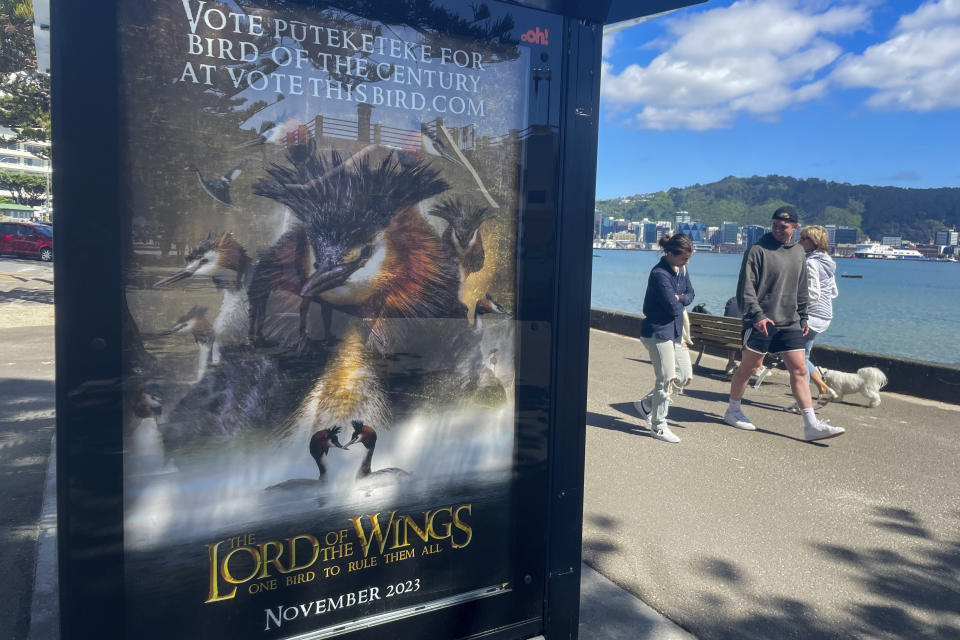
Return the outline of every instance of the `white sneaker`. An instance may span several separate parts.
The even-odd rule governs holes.
[[[756,430],[756,426],[745,416],[741,409],[734,409],[728,408],[723,417],[723,421],[727,424],[734,427],[745,430]]]
[[[828,420],[819,420],[815,425],[810,426],[805,423],[804,428],[804,434],[805,440],[809,442],[819,440],[830,438],[841,435],[845,432],[844,428],[830,425]]]
[[[634,402],[634,407],[640,418],[644,420],[649,421],[651,408],[646,403],[646,396],[640,400]]]
[[[654,429],[651,430],[652,437],[669,443],[677,443],[681,441],[666,425],[662,430],[658,431]]]

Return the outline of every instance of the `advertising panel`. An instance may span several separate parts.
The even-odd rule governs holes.
[[[479,599],[509,597],[516,586],[517,540],[524,530],[517,483],[518,234],[525,148],[543,129],[537,129],[537,86],[547,75],[533,68],[557,47],[562,21],[558,16],[498,3],[344,1],[333,3],[160,1],[119,3],[121,182],[126,213],[124,362],[123,509],[124,622],[129,638],[326,638]]]

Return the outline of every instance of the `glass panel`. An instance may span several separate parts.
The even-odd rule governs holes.
[[[270,10],[199,2],[121,4],[122,98],[126,209],[132,212],[126,299],[132,316],[125,347],[128,367],[124,455],[126,616],[130,637],[167,638],[189,628],[206,637],[283,637],[324,628],[334,637],[360,626],[484,597],[508,602],[524,582],[518,549],[527,528],[519,516],[537,508],[519,500],[518,461],[542,469],[542,449],[517,446],[517,383],[518,323],[514,320],[521,297],[553,294],[518,289],[518,228],[552,238],[558,89],[545,62],[561,59],[560,18],[510,5],[433,2],[372,3],[358,0],[330,6],[269,3]],[[549,335],[548,325],[531,324],[534,337]],[[538,366],[549,372],[549,339]],[[530,602],[542,608],[542,589]]]

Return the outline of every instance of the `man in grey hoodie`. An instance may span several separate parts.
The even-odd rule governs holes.
[[[795,208],[789,205],[778,208],[773,214],[771,230],[746,252],[742,261],[737,290],[737,300],[743,316],[743,349],[741,362],[732,379],[729,406],[723,418],[724,422],[739,429],[756,430],[756,426],[743,414],[741,401],[751,376],[760,367],[766,353],[779,353],[789,373],[792,393],[801,411],[805,440],[812,441],[838,436],[846,431],[816,417],[806,373],[804,338],[807,334],[808,302],[805,250],[792,240],[799,224]]]

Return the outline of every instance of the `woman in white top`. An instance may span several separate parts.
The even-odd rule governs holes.
[[[839,295],[835,278],[836,265],[828,254],[829,246],[828,231],[822,226],[814,225],[803,228],[800,237],[800,243],[806,252],[808,283],[808,331],[805,344],[808,379],[818,388],[820,406],[837,398],[838,394],[825,383],[810,358],[812,346],[817,336],[829,328],[833,315],[832,300]]]

